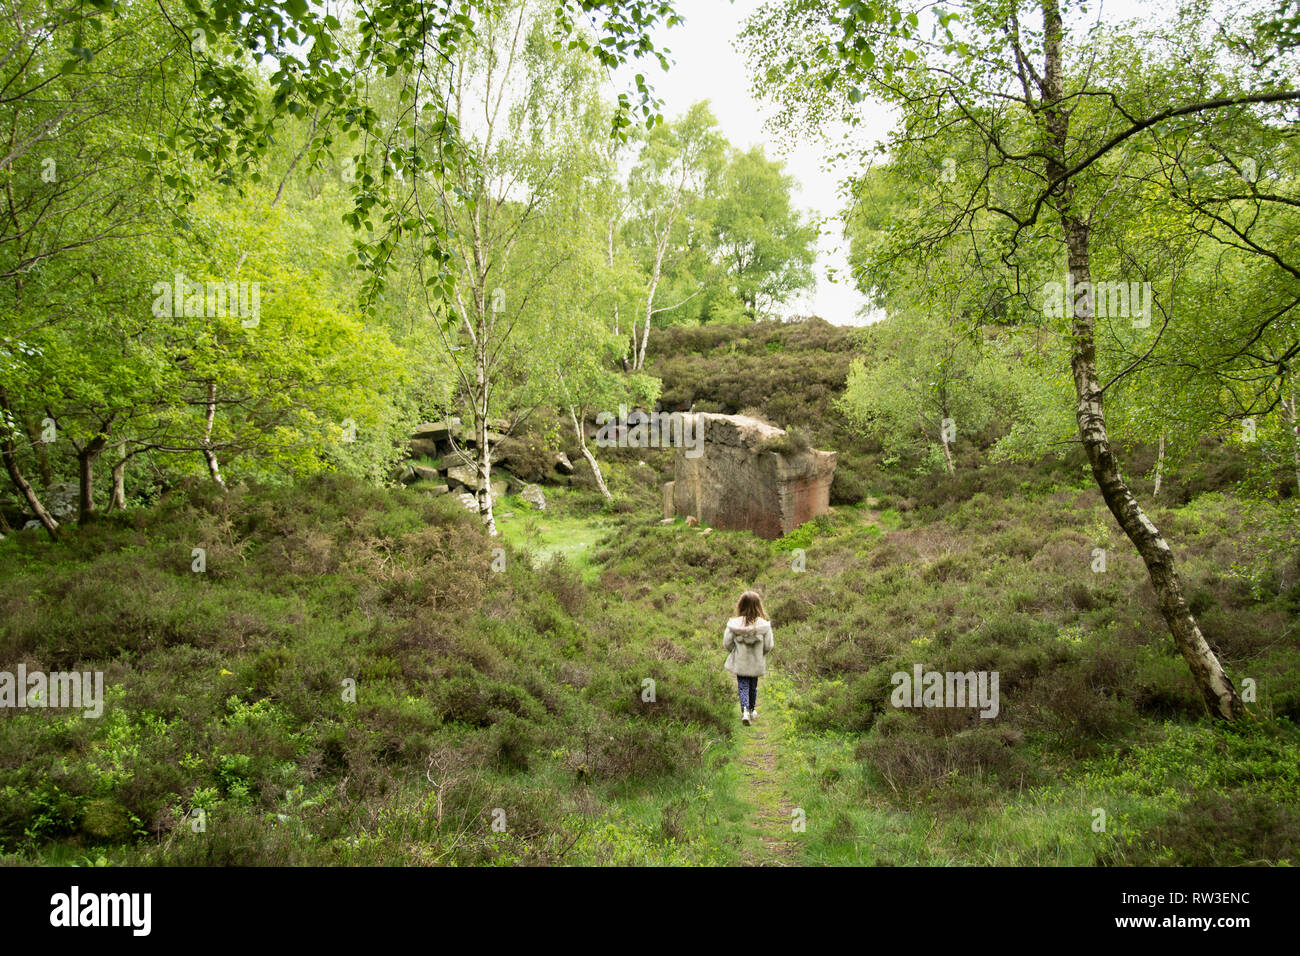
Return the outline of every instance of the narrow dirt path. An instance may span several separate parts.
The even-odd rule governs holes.
[[[788,731],[789,715],[783,687],[772,681],[760,680],[758,721],[748,727],[740,726],[741,745],[738,757],[742,782],[741,796],[751,807],[749,824],[753,839],[742,855],[742,864],[749,866],[772,866],[799,865],[801,857],[798,835],[792,828],[794,806],[783,784],[780,759],[780,753]]]

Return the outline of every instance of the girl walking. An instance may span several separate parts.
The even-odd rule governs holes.
[[[751,589],[741,596],[736,607],[736,616],[728,621],[724,635],[723,646],[729,653],[724,666],[737,677],[742,723],[748,726],[757,716],[757,690],[758,678],[766,674],[766,655],[772,651],[774,644],[772,625],[768,620],[759,594]]]

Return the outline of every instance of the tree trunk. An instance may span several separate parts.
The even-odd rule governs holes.
[[[1283,406],[1291,432],[1293,461],[1296,481],[1296,493],[1300,497],[1300,410],[1297,406],[1297,398],[1294,382],[1292,382],[1289,403],[1284,401]]]
[[[79,510],[78,523],[84,525],[94,520],[97,515],[93,488],[95,463],[107,442],[103,436],[97,436],[77,451],[79,487]]]
[[[645,314],[640,347],[635,352],[634,370],[643,370],[648,346],[648,341],[653,311],[653,303],[659,281],[659,265],[657,261],[654,275],[647,293]]]
[[[943,451],[946,472],[950,475],[955,474],[955,466],[949,443],[946,437],[943,423],[947,418],[946,414],[941,412],[941,416],[937,431],[938,439]],[[923,440],[928,442],[930,437],[926,420],[922,411],[918,406],[916,410]]]
[[[15,486],[26,502],[28,506],[53,540],[58,540],[59,522],[45,509],[35,491],[22,474],[17,458],[12,432],[5,429],[0,435],[0,455],[3,459],[7,471]],[[12,421],[13,417],[5,390],[0,387],[0,409],[6,413],[6,417]]]
[[[1094,303],[1090,294],[1071,304],[1072,370],[1077,400],[1076,415],[1081,441],[1104,501],[1144,561],[1162,613],[1212,716],[1233,720],[1243,711],[1240,698],[1201,631],[1184,597],[1171,547],[1143,511],[1122,477],[1108,438],[1096,362]],[[1063,104],[1061,42],[1063,29],[1058,0],[1043,0],[1045,53],[1043,81],[1047,127],[1054,156],[1045,163],[1049,181],[1059,181],[1066,171],[1065,160],[1069,150],[1068,111]],[[1063,228],[1067,251],[1067,265],[1076,289],[1090,281],[1090,233],[1088,224],[1073,211],[1073,184],[1065,180],[1057,191],[1057,211]]]
[[[31,485],[24,478],[17,464],[13,449],[12,443],[6,440],[3,444],[2,454],[10,477],[30,508],[52,539],[58,540],[59,523],[43,506]]]
[[[1159,442],[1158,457],[1155,469],[1153,497],[1158,497],[1161,489],[1163,473],[1163,466],[1165,455],[1165,449],[1166,437],[1162,431]]]
[[[490,481],[491,475],[491,451],[486,439],[486,414],[477,421],[476,434],[478,445],[476,456],[476,471],[478,488],[476,493],[479,513],[490,536],[496,536],[498,532],[495,525]]]
[[[120,456],[114,463],[112,469],[112,488],[107,512],[124,511],[126,507],[125,490],[125,469],[129,459],[125,453],[126,444],[125,440],[115,446]]]
[[[48,487],[54,483],[54,473],[48,453],[48,447],[42,438],[43,429],[33,429],[27,422],[27,431],[37,463],[37,469],[44,487]]]
[[[614,243],[615,223],[612,218],[608,223],[607,238],[607,265],[612,274],[615,264],[615,250]],[[616,298],[613,307],[614,336],[621,339],[621,329],[620,304]],[[628,371],[628,360],[627,341],[623,340],[624,353],[622,357],[623,370]],[[634,320],[633,337],[635,337],[635,318]]]
[[[491,470],[491,450],[487,441],[489,398],[486,346],[482,344],[487,338],[483,336],[477,349],[476,362],[475,431],[477,445],[476,460],[477,498],[478,510],[489,535],[495,537],[498,533],[495,524],[490,482]]]
[[[636,311],[633,309],[631,314],[630,347],[631,362],[625,357],[623,361],[624,372],[635,370],[638,351],[638,320]]]
[[[658,276],[652,282],[647,296],[646,311],[644,318],[644,324],[640,346],[636,358],[634,369],[638,371],[643,370],[647,349],[653,309],[653,302],[658,282]]]
[[[205,425],[203,439],[203,454],[211,478],[221,489],[225,491],[226,485],[220,472],[218,460],[213,447],[211,438],[215,418],[217,389],[216,381],[210,381],[208,385],[207,400],[205,414]]]
[[[658,239],[655,258],[649,285],[647,289],[642,335],[639,350],[636,341],[636,324],[634,319],[632,332],[633,340],[633,370],[638,371],[643,369],[647,350],[651,322],[654,311],[653,306],[658,284],[661,280],[663,261],[665,257],[672,224],[671,219],[661,238]]]
[[[592,469],[599,490],[606,501],[612,501],[612,496],[605,482],[599,465],[594,455],[588,447],[581,421],[572,405],[570,405],[569,410],[581,448],[582,454]]]

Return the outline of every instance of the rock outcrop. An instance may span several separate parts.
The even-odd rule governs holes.
[[[74,481],[63,481],[49,485],[42,496],[42,502],[47,511],[57,522],[64,523],[75,520],[79,514],[79,484]],[[42,527],[41,521],[33,517],[23,525],[23,530],[38,529]]]
[[[702,451],[693,457],[688,448],[676,448],[674,479],[664,487],[664,517],[691,516],[701,524],[719,528],[750,530],[764,538],[777,538],[829,510],[829,497],[836,464],[836,453],[801,447],[783,430],[749,417],[701,413],[693,414],[695,435],[703,434]]]
[[[536,484],[529,484],[524,486],[520,493],[520,498],[538,511],[545,511],[547,507],[547,503],[544,492],[540,486]]]
[[[441,422],[424,423],[413,429],[407,450],[407,460],[392,477],[404,484],[418,484],[423,492],[471,494],[477,490],[476,437],[472,429],[454,417]],[[508,435],[508,422],[493,420],[486,432],[486,439],[491,449],[493,496],[498,497],[506,492],[517,493],[526,485],[542,483],[569,484],[575,469],[565,454],[548,449],[535,438],[519,438]]]

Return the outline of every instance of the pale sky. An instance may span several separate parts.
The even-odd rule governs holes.
[[[698,100],[708,99],[725,135],[739,149],[762,145],[770,157],[783,159],[800,186],[794,197],[795,205],[811,215],[836,216],[842,204],[836,189],[842,175],[826,168],[823,158],[828,151],[824,142],[807,142],[788,153],[782,151],[776,137],[763,128],[773,111],[752,98],[745,58],[734,41],[744,20],[761,6],[761,0],[683,0],[676,5],[686,24],[656,36],[657,43],[668,48],[676,65],[668,72],[640,65],[662,103],[665,117],[677,117]],[[816,269],[818,281],[815,293],[793,300],[782,312],[799,315],[816,314],[835,324],[860,324],[857,314],[864,302],[847,275],[847,243],[842,236],[842,225],[837,218],[824,226]],[[828,266],[837,270],[839,282],[831,282],[827,277]]]
[[[791,151],[783,151],[778,138],[764,127],[773,110],[752,98],[745,58],[735,42],[742,22],[761,6],[761,0],[681,0],[676,6],[687,22],[680,27],[656,34],[657,45],[668,48],[676,65],[668,72],[643,64],[616,74],[614,81],[624,85],[627,74],[642,70],[664,104],[664,116],[677,117],[698,100],[709,100],[725,135],[739,149],[762,144],[770,157],[781,158],[800,185],[794,203],[810,215],[832,217],[824,226],[816,268],[818,283],[815,292],[789,304],[786,314],[816,314],[835,324],[863,324],[859,312],[864,304],[847,273],[847,244],[838,215],[843,204],[837,188],[846,171],[827,167],[828,146],[841,132],[832,129],[824,140],[801,143]],[[1170,0],[1104,0],[1094,8],[1090,3],[1088,13],[1110,21],[1165,12]],[[857,135],[880,139],[888,130],[889,116],[879,104],[863,103],[866,122]],[[836,271],[839,281],[831,282],[826,273]],[[854,142],[859,148],[871,145],[859,138]]]

